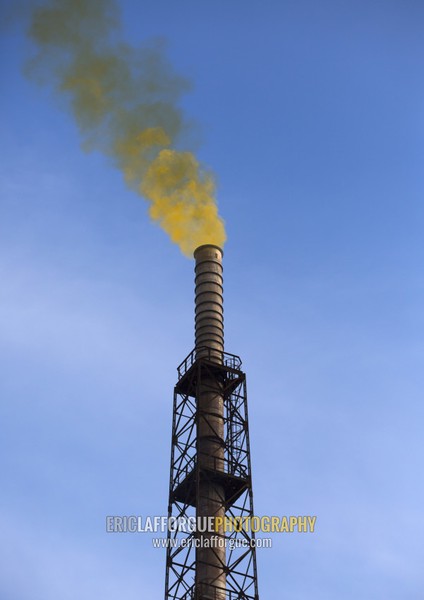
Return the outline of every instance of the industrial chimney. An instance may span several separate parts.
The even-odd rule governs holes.
[[[197,360],[203,358],[222,366],[224,347],[223,286],[222,250],[216,246],[206,245],[196,249],[194,253],[195,263],[195,347]],[[201,472],[208,470],[224,472],[224,406],[222,378],[215,373],[205,374],[198,389],[197,406],[198,417],[197,430],[197,461]],[[197,550],[197,569],[196,576],[197,586],[205,598],[214,598],[207,593],[211,584],[223,592],[217,592],[217,600],[225,600],[225,546],[205,547],[207,538],[211,538],[213,534],[200,536],[200,546]],[[199,494],[197,500],[197,517],[225,517],[225,496],[222,483],[207,477],[199,480]],[[222,527],[218,534],[223,536]]]
[[[169,502],[168,511],[169,522],[184,524],[189,521],[197,525],[192,531],[184,527],[168,530],[165,600],[258,600],[255,541],[255,534],[251,531],[238,531],[226,525],[237,518],[247,519],[253,516],[253,497],[251,477],[246,386],[245,374],[240,370],[241,362],[240,357],[224,352],[223,280],[222,249],[213,245],[202,245],[195,250],[195,348],[178,368],[178,380],[174,392]]]

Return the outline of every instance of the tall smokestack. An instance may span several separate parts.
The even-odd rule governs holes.
[[[254,515],[250,457],[246,380],[240,357],[224,351],[223,280],[223,250],[217,245],[200,245],[194,250],[195,268],[195,347],[178,367],[178,379],[174,392],[168,517],[178,520],[195,519],[195,529],[187,531],[176,529],[168,532],[165,590],[165,600],[259,600],[256,567],[255,532],[253,528],[228,527],[228,523],[250,523]]]
[[[224,342],[223,289],[223,271],[222,262],[223,252],[219,247],[212,245],[202,245],[195,250],[195,347],[197,359],[204,359],[213,363],[223,364]],[[222,375],[212,369],[202,378],[198,393],[198,410],[197,445],[199,473],[216,472],[224,472],[224,404]],[[215,533],[205,533],[200,536],[201,542],[196,554],[196,585],[200,599],[225,600],[225,592],[226,578],[225,574],[226,560],[225,546],[213,546],[207,542],[217,535],[224,535],[223,529]],[[199,487],[197,509],[197,517],[225,517],[225,491],[221,482],[203,475],[198,483]]]

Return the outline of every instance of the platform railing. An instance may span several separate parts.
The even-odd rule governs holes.
[[[174,490],[181,483],[194,471],[196,466],[197,456],[204,456],[207,462],[207,468],[214,472],[228,474],[243,479],[247,479],[249,475],[248,471],[247,464],[244,464],[244,454],[240,461],[234,462],[234,459],[230,460],[226,457],[212,456],[205,453],[199,453],[198,455],[191,457],[189,461],[179,468],[175,467],[174,478]]]
[[[178,378],[181,379],[194,364],[197,359],[197,355],[200,354],[202,359],[207,361],[216,362],[217,353],[220,357],[220,363],[226,367],[238,370],[241,368],[242,362],[240,357],[226,352],[220,352],[215,349],[206,346],[204,347],[195,348],[181,363],[177,368],[178,374]]]

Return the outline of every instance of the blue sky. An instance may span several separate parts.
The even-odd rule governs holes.
[[[416,1],[222,1],[121,0],[124,36],[131,45],[159,35],[167,40],[167,54],[176,71],[192,80],[192,89],[181,102],[187,117],[198,123],[192,137],[201,159],[217,173],[219,210],[226,221],[225,274],[226,349],[242,356],[248,380],[255,506],[257,514],[317,514],[315,534],[275,535],[273,548],[258,551],[260,597],[296,600],[418,600],[423,598],[424,485],[422,479],[424,285],[423,281],[424,99],[424,5]],[[1,35],[0,298],[1,524],[0,596],[6,600],[153,598],[163,597],[165,556],[152,546],[150,535],[106,535],[106,514],[165,514],[167,509],[172,396],[177,366],[193,347],[193,265],[148,217],[146,203],[126,188],[120,175],[104,156],[83,153],[75,126],[62,101],[23,77],[22,66],[31,52],[22,23],[14,21]]]

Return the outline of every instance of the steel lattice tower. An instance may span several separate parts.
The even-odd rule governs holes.
[[[174,393],[168,518],[203,518],[204,523],[210,517],[253,518],[253,505],[246,386],[246,377],[241,368],[240,357],[224,352],[223,320],[222,249],[206,244],[195,251],[196,266],[195,270],[196,342],[195,348],[178,368],[178,379]],[[227,531],[222,525],[217,532],[169,530],[166,567],[165,600],[259,600],[256,563],[255,533],[240,527]]]

